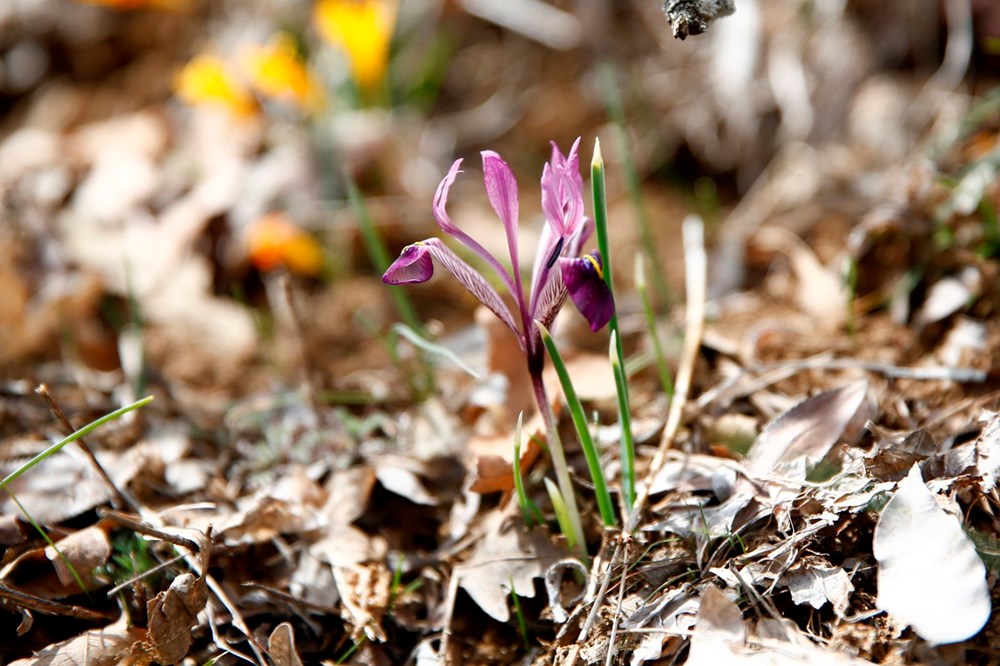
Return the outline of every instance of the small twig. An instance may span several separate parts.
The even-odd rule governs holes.
[[[646,477],[623,531],[627,535],[633,534],[638,525],[642,510],[649,497],[654,480],[666,461],[666,456],[671,447],[682,420],[683,411],[692,383],[694,370],[703,335],[707,289],[707,260],[704,243],[704,226],[700,217],[691,214],[684,220],[683,231],[686,283],[686,323],[684,345],[678,367],[677,378],[667,420],[658,450],[651,463]]]
[[[133,511],[138,511],[138,507],[135,501],[125,495],[118,487],[82,437],[76,438],[76,443],[89,459],[99,475],[113,492],[113,503],[118,509],[126,508]],[[61,408],[50,393],[46,384],[42,383],[36,387],[35,392],[45,400],[50,410],[66,431],[67,437],[76,431]]]
[[[83,620],[92,621],[115,619],[113,614],[96,611],[73,605],[68,605],[45,599],[8,586],[0,582],[0,599],[7,599],[20,607],[27,608],[42,613],[71,617]]]
[[[614,567],[622,550],[620,541],[616,546],[606,570],[601,577],[601,585],[592,603],[591,609],[585,621],[577,640],[577,643],[582,643],[586,641],[590,630],[596,619],[597,614],[606,595],[611,580]],[[596,575],[592,574],[592,579],[596,579]]]
[[[186,549],[193,553],[202,553],[202,546],[195,541],[182,536],[165,532],[143,521],[139,518],[117,511],[105,509],[98,509],[98,515],[103,518],[107,518],[135,532],[161,540]]]
[[[186,554],[179,554],[173,558],[148,569],[110,589],[107,593],[108,598],[114,597],[119,591],[136,583],[185,559]]]
[[[621,608],[623,604],[626,581],[628,573],[629,551],[631,543],[631,539],[626,539],[623,548],[623,560],[624,564],[621,576],[619,580],[619,593],[608,644],[608,648],[605,662],[605,666],[611,666],[612,660],[616,653],[615,642],[621,617]]]
[[[446,608],[442,631],[441,641],[439,649],[439,662],[447,666],[450,662],[448,651],[451,632],[451,627],[458,590],[459,584],[459,574],[453,571],[449,584],[446,602]]]

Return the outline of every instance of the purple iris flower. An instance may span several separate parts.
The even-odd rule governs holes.
[[[513,298],[518,312],[512,312],[495,289],[482,275],[435,237],[408,245],[382,277],[384,283],[394,285],[424,282],[432,276],[434,258],[513,331],[526,354],[532,374],[541,372],[544,350],[536,321],[549,328],[568,295],[589,323],[592,330],[597,331],[609,321],[614,311],[613,297],[604,279],[602,260],[598,251],[580,256],[580,248],[593,232],[593,222],[584,215],[583,182],[579,172],[578,138],[566,157],[553,142],[551,159],[544,167],[541,179],[542,207],[546,222],[536,251],[529,292],[525,292],[518,266],[518,226],[519,204],[516,178],[506,162],[494,151],[482,151],[484,179],[488,199],[504,226],[512,271],[453,223],[446,210],[448,193],[459,171],[462,159],[455,162],[438,187],[433,204],[434,217],[439,227],[482,258],[496,273]]]

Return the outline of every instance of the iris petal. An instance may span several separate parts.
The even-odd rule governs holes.
[[[603,265],[600,253],[596,251],[578,258],[563,258],[559,260],[563,281],[575,306],[588,321],[592,331],[596,331],[606,325],[614,313],[614,302],[612,294],[603,277]]]
[[[391,264],[382,277],[383,284],[391,285],[412,284],[425,282],[430,279],[433,274],[433,263],[429,248],[422,242],[418,242],[405,247],[398,258]]]

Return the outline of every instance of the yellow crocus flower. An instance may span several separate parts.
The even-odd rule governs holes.
[[[318,0],[314,9],[314,16],[319,32],[325,40],[344,51],[348,58],[356,82],[363,91],[370,91],[378,87],[384,79],[388,65],[390,41],[394,30],[397,8],[397,0]]]
[[[253,115],[257,109],[256,100],[237,77],[233,75],[222,59],[214,55],[202,54],[188,62],[175,80],[175,91],[184,102],[193,105],[213,105],[223,107],[236,116],[245,117]]]
[[[278,33],[264,46],[254,48],[246,53],[243,63],[250,82],[262,95],[277,99],[287,99],[292,101],[304,111],[315,111],[322,107],[323,101],[322,90],[307,70],[305,65],[299,57],[293,38],[286,33]]]

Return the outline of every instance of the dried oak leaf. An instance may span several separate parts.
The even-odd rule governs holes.
[[[527,530],[518,518],[507,520],[512,516],[496,510],[485,518],[482,525],[483,538],[477,545],[469,561],[455,567],[454,575],[459,576],[459,584],[488,615],[501,622],[509,621],[510,614],[507,602],[511,592],[523,597],[535,597],[533,579],[542,577],[550,566],[566,557],[565,551],[554,544],[546,531],[538,528]]]

